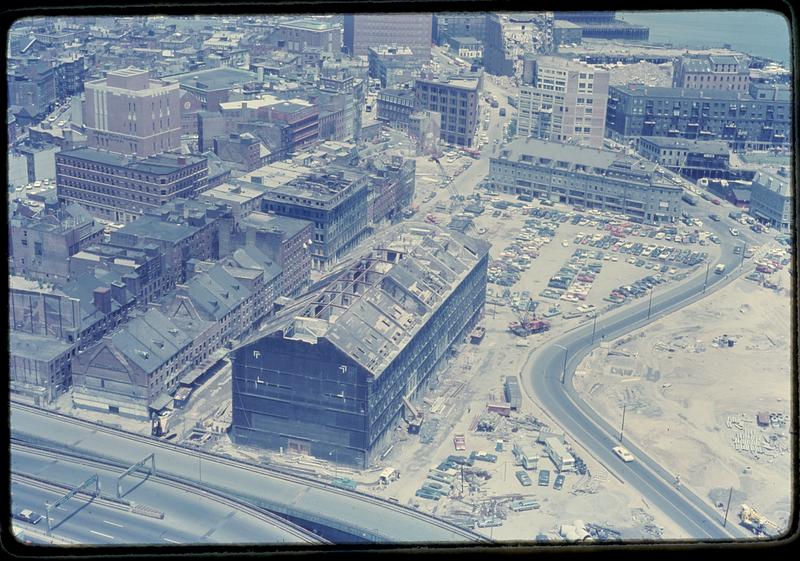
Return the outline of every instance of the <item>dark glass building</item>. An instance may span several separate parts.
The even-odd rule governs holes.
[[[233,351],[233,419],[230,436],[236,443],[313,455],[325,459],[366,468],[390,443],[391,435],[406,409],[422,393],[437,371],[444,366],[450,346],[462,340],[480,318],[485,300],[489,243],[425,223],[404,223],[389,230],[374,243],[373,249],[327,283],[294,316],[272,323],[273,331]]]

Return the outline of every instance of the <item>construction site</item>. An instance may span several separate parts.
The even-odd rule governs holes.
[[[756,535],[776,536],[787,529],[791,512],[791,482],[789,426],[791,383],[790,277],[786,269],[777,270],[771,275],[769,287],[741,277],[712,295],[623,338],[607,342],[590,354],[576,370],[574,384],[584,399],[612,425],[619,426],[625,408],[625,435],[699,496],[709,498],[723,514],[730,500],[729,522],[741,522]],[[782,260],[788,258],[784,248],[761,248],[760,255]]]

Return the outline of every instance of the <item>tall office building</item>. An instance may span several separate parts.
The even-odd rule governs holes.
[[[609,73],[578,62],[551,56],[528,57],[524,62],[523,79],[518,100],[518,113],[517,136],[567,142],[572,141],[597,148],[602,148],[608,95]]]
[[[431,55],[432,31],[432,14],[412,14],[396,13],[394,14],[348,14],[344,16],[344,27],[343,44],[346,51],[351,56],[367,55],[367,49],[372,46],[392,44],[399,47],[407,46],[421,59],[428,60]]]
[[[180,148],[181,125],[179,84],[157,79],[151,79],[149,71],[131,68],[108,72],[106,78],[85,83],[86,105],[84,115],[90,148],[98,148],[121,154],[145,157]]]

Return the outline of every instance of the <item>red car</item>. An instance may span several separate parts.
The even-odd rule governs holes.
[[[719,199],[715,198],[711,200],[712,203],[716,205],[720,205],[721,203],[721,201]]]

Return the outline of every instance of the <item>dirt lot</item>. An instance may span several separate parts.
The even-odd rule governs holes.
[[[626,406],[625,435],[696,492],[718,506],[726,503],[731,486],[734,490],[730,517],[737,521],[740,503],[747,503],[785,530],[790,512],[790,457],[787,425],[774,417],[775,426],[759,427],[756,422],[758,412],[789,415],[791,362],[790,297],[787,290],[768,290],[742,277],[716,293],[618,341],[610,341],[609,349],[596,349],[576,370],[575,386],[601,415],[612,424],[619,424],[622,406]],[[772,275],[772,281],[784,288],[792,284],[785,269]],[[723,345],[722,335],[734,340],[734,347]]]
[[[487,304],[483,325],[487,333],[480,345],[462,344],[421,405],[426,418],[421,435],[408,435],[403,427],[397,427],[395,446],[380,464],[401,468],[401,479],[384,488],[370,487],[378,494],[461,523],[471,518],[473,522],[498,517],[503,525],[475,529],[495,540],[535,540],[540,534],[556,540],[561,524],[573,524],[576,519],[615,528],[623,539],[676,539],[688,537],[663,514],[644,503],[640,495],[616,479],[579,447],[572,450],[587,463],[589,475],[567,472],[562,490],[554,490],[555,466],[546,456],[543,445],[534,444],[538,433],[523,422],[530,415],[556,433],[560,432],[558,425],[533,403],[526,400],[520,412],[513,412],[510,421],[486,411],[487,403],[504,401],[502,379],[508,375],[519,375],[532,349],[578,323],[592,321],[588,315],[565,320],[562,315],[590,303],[600,310],[611,305],[603,300],[611,289],[656,272],[626,263],[627,255],[600,250],[618,260],[600,260],[602,268],[585,300],[574,303],[543,298],[538,295],[553,274],[569,260],[576,248],[588,248],[572,243],[578,233],[600,233],[596,226],[560,223],[552,240],[542,245],[530,268],[521,273],[519,282],[508,288],[509,296],[526,291],[540,303],[539,311],[544,312],[557,302],[563,314],[551,318],[552,330],[523,339],[508,332],[508,323],[519,320],[519,314],[510,308],[510,298],[502,298],[504,287],[489,284],[497,305]],[[473,451],[485,451],[497,455],[497,463],[478,462],[472,467],[486,470],[491,479],[472,478],[475,484],[470,492],[469,477],[462,494],[460,480],[450,497],[435,501],[414,496],[430,470],[454,454],[468,454]],[[519,233],[527,217],[515,208],[505,217],[493,217],[489,211],[475,220],[475,228],[485,228],[493,241],[492,258],[498,258]],[[524,445],[534,454],[541,456],[540,467],[552,471],[548,487],[537,486],[538,471],[530,471],[533,486],[523,487],[514,475],[519,470],[511,450],[514,442]],[[538,509],[522,512],[510,512],[510,500],[533,497],[540,504]],[[471,430],[482,417],[497,424],[495,429],[488,433]],[[457,453],[454,448],[453,436],[460,433],[466,436],[466,451]],[[717,246],[693,244],[693,248],[708,251],[712,259],[716,257]],[[494,451],[498,438],[504,440],[503,451]],[[553,209],[568,211],[562,204]],[[677,273],[692,270],[684,266]],[[647,238],[648,243],[661,243]]]

